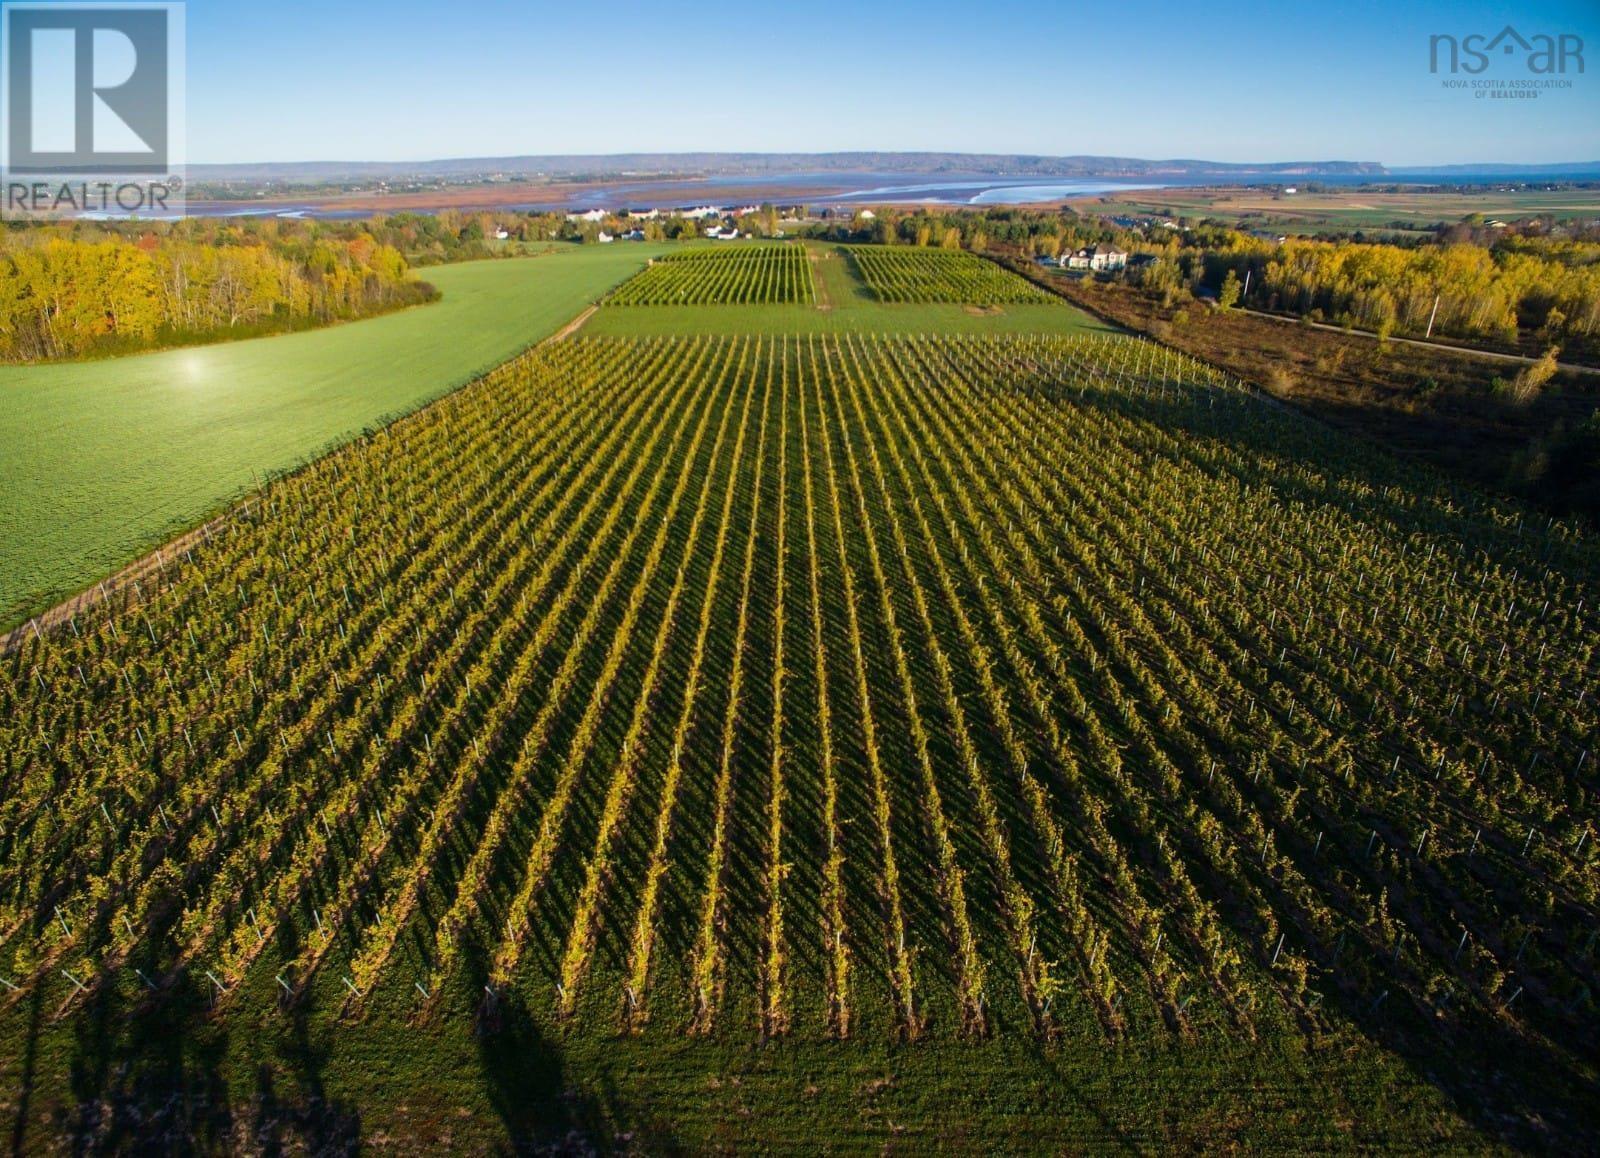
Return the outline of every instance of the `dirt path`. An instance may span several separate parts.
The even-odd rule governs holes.
[[[562,341],[569,337],[581,328],[598,310],[598,305],[591,305],[560,330],[539,344],[554,344]]]

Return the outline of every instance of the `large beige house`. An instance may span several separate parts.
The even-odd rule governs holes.
[[[1115,271],[1124,269],[1128,259],[1128,253],[1115,246],[1102,243],[1090,248],[1080,249],[1069,255],[1063,263],[1068,269],[1085,270],[1096,272]]]

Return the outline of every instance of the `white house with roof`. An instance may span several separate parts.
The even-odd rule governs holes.
[[[605,220],[609,215],[607,210],[597,208],[580,213],[567,213],[566,218],[570,221],[579,222],[598,223]]]
[[[1068,256],[1063,264],[1070,270],[1086,270],[1094,272],[1107,272],[1123,270],[1127,265],[1128,252],[1113,245],[1100,243],[1094,246],[1078,249]]]

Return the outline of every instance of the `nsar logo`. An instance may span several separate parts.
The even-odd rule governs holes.
[[[1567,33],[1557,35],[1537,34],[1526,38],[1512,26],[1508,25],[1491,38],[1477,33],[1460,37],[1447,34],[1434,34],[1429,39],[1430,71],[1479,75],[1487,71],[1493,61],[1521,66],[1527,73],[1538,76],[1550,76],[1584,72],[1584,42],[1579,35]]]

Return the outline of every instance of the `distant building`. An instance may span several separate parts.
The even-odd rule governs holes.
[[[652,220],[657,219],[660,215],[660,210],[652,208],[648,210],[632,210],[628,211],[627,216],[630,220]]]
[[[871,209],[863,209],[857,215],[861,220],[868,221],[872,221],[876,219],[876,214]]]
[[[740,234],[738,229],[731,227],[716,227],[709,230],[706,234],[707,237],[719,240],[731,240],[739,238]]]
[[[505,240],[509,239],[510,235],[509,231],[503,228],[495,230],[494,237],[497,240]]]
[[[1057,267],[1062,263],[1054,256],[1046,254],[1036,256],[1035,261],[1038,265],[1046,267]]]
[[[641,241],[645,240],[645,235],[643,231],[637,228],[627,231],[621,235],[620,239],[626,241]]]
[[[596,235],[596,241],[600,243],[610,243],[614,241],[614,237],[610,234],[602,230]]]
[[[1139,253],[1129,257],[1125,267],[1131,270],[1140,270],[1150,268],[1159,264],[1161,260],[1159,255],[1148,253]]]
[[[1067,269],[1107,272],[1122,270],[1127,266],[1128,253],[1115,246],[1102,243],[1090,248],[1083,248],[1076,251],[1069,256],[1066,262]]]
[[[1283,193],[1286,195],[1295,195],[1298,191],[1296,186],[1288,186],[1283,189]]]
[[[567,221],[597,223],[605,220],[609,215],[606,210],[597,208],[580,213],[567,213]]]
[[[721,216],[721,211],[717,206],[704,206],[679,210],[677,215],[683,218],[700,220],[708,218]]]

